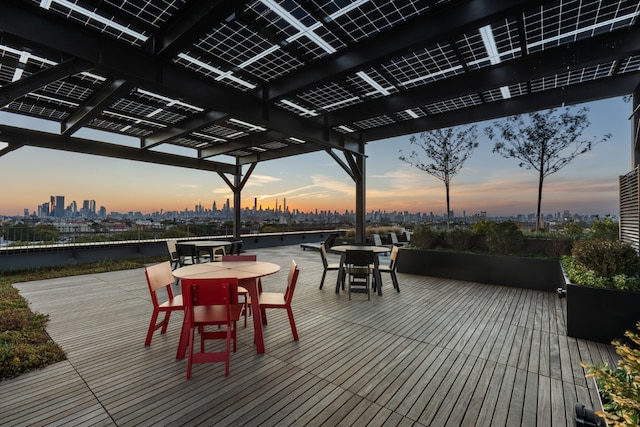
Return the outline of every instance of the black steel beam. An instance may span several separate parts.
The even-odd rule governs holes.
[[[461,109],[377,128],[361,131],[360,134],[367,142],[443,128],[479,122],[519,114],[528,113],[545,109],[588,102],[625,95],[630,93],[640,82],[640,72],[635,72],[598,80],[535,93],[528,96],[522,96]]]
[[[313,86],[319,86],[326,82],[338,79],[368,66],[372,66],[415,50],[420,47],[427,47],[439,41],[445,41],[455,34],[496,22],[501,18],[522,13],[523,8],[532,8],[547,2],[542,0],[473,0],[475,1],[462,2],[450,7],[442,7],[437,11],[411,20],[404,24],[354,45],[323,60],[317,62],[269,83],[267,99],[271,101],[279,99]]]
[[[281,140],[287,138],[281,133],[276,131],[268,130],[267,131],[249,135],[241,138],[228,140],[227,142],[213,145],[213,147],[203,148],[200,153],[201,157],[205,158],[228,153],[237,150],[242,150],[254,146],[259,146],[266,143],[278,140]]]
[[[252,95],[239,92],[142,50],[113,39],[107,38],[93,31],[67,21],[61,21],[32,11],[38,7],[8,1],[0,3],[0,30],[52,49],[57,49],[69,55],[86,60],[94,64],[96,69],[116,78],[127,80],[146,88],[167,95],[179,98],[213,111],[225,111],[242,120],[278,130],[283,133],[313,142],[327,148],[341,149],[344,136],[336,132],[330,131],[326,132],[321,126],[311,124],[306,120],[292,113],[267,105]],[[29,25],[22,24],[29,21]]]
[[[295,156],[325,150],[316,145],[307,143],[308,144],[293,145],[275,150],[272,150],[247,156],[242,156],[237,159],[238,164],[242,165],[271,160]],[[351,153],[349,152],[345,152],[345,156]]]
[[[188,2],[178,13],[176,17],[168,22],[165,28],[161,28],[158,32],[153,35],[147,43],[152,52],[168,58],[173,58],[181,50],[185,50],[193,45],[193,39],[197,39],[211,29],[215,24],[224,20],[230,15],[234,13],[240,2],[220,0],[197,0]]]
[[[358,104],[324,115],[330,127],[348,124],[367,119],[382,112],[393,113],[416,107],[420,107],[433,103],[527,81],[555,74],[559,74],[640,54],[640,26],[636,26],[535,53],[488,67],[451,77],[444,81],[436,81],[411,90],[407,90],[378,99],[368,101],[364,104]]]
[[[43,87],[60,79],[92,68],[90,63],[76,58],[72,58],[52,67],[42,70],[16,81],[0,87],[0,109],[11,102],[20,98]]]
[[[7,147],[0,149],[0,157],[1,157],[25,145],[22,143],[9,143]],[[0,133],[0,141],[3,141],[2,136]]]
[[[79,107],[71,116],[61,122],[61,134],[65,136],[71,135],[95,118],[100,116],[103,110],[113,104],[114,101],[129,93],[132,87],[123,80],[111,80],[100,90]]]
[[[170,142],[171,139],[177,137],[187,134],[202,128],[227,116],[226,113],[220,112],[208,111],[184,120],[171,127],[165,128],[146,137],[142,138],[141,145],[142,148],[150,148],[166,142]]]
[[[235,173],[236,169],[235,165],[152,151],[109,143],[105,143],[81,138],[68,137],[44,132],[17,128],[5,125],[0,125],[0,139],[11,144],[22,144],[29,146],[115,158],[200,170],[227,173]]]

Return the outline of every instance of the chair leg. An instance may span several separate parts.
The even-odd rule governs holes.
[[[323,272],[320,285],[319,288],[320,289],[324,288],[323,287],[323,285],[325,278],[327,270],[325,269]]]
[[[234,354],[237,350],[237,326],[235,321],[231,323],[233,327],[232,331],[233,347],[233,350]]]
[[[147,335],[145,342],[145,346],[149,346],[150,345],[152,340],[153,334],[156,328],[156,323],[158,315],[158,311],[154,310],[150,323]]]
[[[247,300],[247,296],[245,294],[245,301],[243,310],[244,314],[244,328],[248,327],[247,326],[247,319],[248,313],[247,313],[249,309]]]
[[[189,352],[187,362],[187,368],[186,379],[190,379],[191,375],[192,364],[193,358],[193,352],[194,336],[195,332],[194,328],[190,328],[189,335],[189,342],[188,344],[189,348]]]
[[[297,330],[291,307],[287,307],[287,311],[291,327],[294,340],[294,341],[298,341],[298,337]]]
[[[169,311],[165,311],[165,316],[162,322],[161,321],[162,326],[161,330],[161,334],[165,334],[167,329],[170,317],[171,312]]]
[[[232,333],[231,329],[231,325],[227,324],[226,344],[226,348],[225,369],[225,376],[229,376],[229,371],[230,353],[231,337]],[[234,352],[235,350],[235,339],[234,341]]]
[[[394,285],[394,287],[399,294],[400,291],[399,286],[397,278],[395,271],[392,270],[391,273],[392,280]]]

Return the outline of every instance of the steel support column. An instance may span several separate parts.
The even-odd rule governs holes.
[[[632,127],[631,129],[632,165],[632,170],[640,164],[640,83],[632,93],[632,114],[630,118]]]
[[[250,176],[257,165],[257,163],[252,163],[245,175],[243,177],[241,165],[236,165],[236,169],[233,175],[234,179],[232,183],[223,173],[218,173],[219,175],[233,192],[233,209],[234,213],[233,220],[233,234],[234,240],[240,240],[241,234],[241,193]]]
[[[355,175],[356,193],[356,243],[366,243],[366,157],[364,154],[364,143],[361,142],[360,152],[363,154],[356,156],[357,172]]]
[[[241,200],[242,178],[241,168],[242,167],[238,166],[238,170],[234,177],[234,183],[233,192],[234,198],[233,205],[234,203],[233,210],[234,214],[233,227],[234,240],[240,240],[241,232]]]

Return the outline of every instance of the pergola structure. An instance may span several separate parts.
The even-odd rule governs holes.
[[[558,106],[634,94],[634,152],[638,153],[638,107],[640,96],[640,2],[633,0],[412,0],[397,1],[349,0],[3,0],[0,4],[0,111],[58,122],[56,134],[0,124],[0,141],[7,143],[0,156],[26,145],[163,164],[216,172],[234,192],[235,234],[238,238],[240,226],[240,193],[258,162],[325,150],[356,183],[356,239],[365,239],[365,144],[371,141]],[[84,127],[139,138],[138,148],[77,137],[76,132]],[[171,154],[171,145],[190,150],[192,156]]]

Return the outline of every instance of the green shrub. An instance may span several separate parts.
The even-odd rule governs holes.
[[[593,271],[596,275],[611,278],[618,275],[637,276],[640,266],[640,259],[634,248],[629,244],[617,241],[603,240],[583,240],[575,242],[572,253],[578,263],[582,264],[586,268]]]
[[[619,241],[619,222],[614,222],[611,218],[607,216],[604,219],[592,222],[590,226],[590,238],[596,240],[602,240]]]
[[[571,250],[571,241],[564,237],[554,236],[550,236],[545,242],[544,249],[545,255],[554,258],[560,258],[561,256],[569,254]]]
[[[483,219],[471,225],[471,229],[474,234],[478,236],[486,236],[493,225],[494,223],[485,219]]]
[[[158,235],[158,237],[162,239],[167,238],[183,238],[192,236],[192,234],[188,232],[184,226],[172,226]]]
[[[576,223],[570,223],[566,225],[565,224],[563,231],[564,231],[564,235],[574,240],[576,240],[580,239],[584,237],[584,229],[580,224]]]
[[[469,251],[473,245],[474,233],[470,230],[460,228],[456,228],[451,230],[445,234],[445,239],[449,247],[458,251]]]
[[[602,288],[607,288],[631,291],[640,291],[640,278],[637,276],[628,276],[624,274],[619,274],[609,278],[597,274],[580,263],[573,256],[562,256],[562,263],[564,270],[569,280],[573,283],[588,286]]]
[[[442,238],[442,233],[434,230],[428,226],[420,226],[415,230],[411,236],[411,243],[421,249],[431,249],[437,247],[440,242]]]
[[[615,369],[610,368],[607,364],[599,365],[580,364],[587,370],[587,377],[595,377],[602,396],[604,413],[597,411],[597,415],[604,417],[609,426],[618,427],[639,426],[640,420],[640,335],[627,330],[625,336],[630,339],[630,343],[624,343],[618,339],[612,342],[616,349],[616,353],[621,357]],[[640,321],[636,326],[640,331]]]
[[[525,244],[525,239],[523,234],[518,225],[511,221],[505,221],[507,222],[492,223],[487,231],[486,238],[486,243],[491,253],[506,255],[512,255],[517,253]]]

